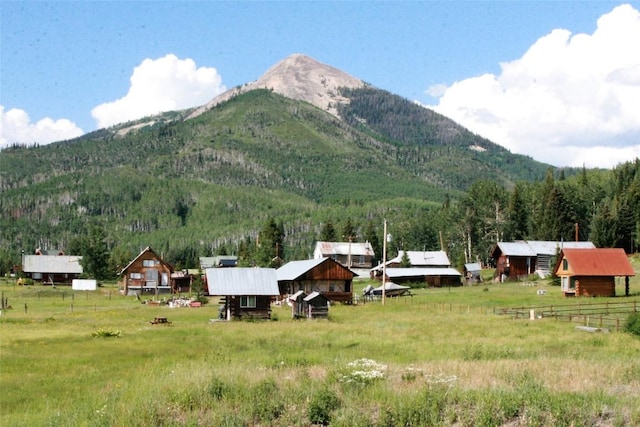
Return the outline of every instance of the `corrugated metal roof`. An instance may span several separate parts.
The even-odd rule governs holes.
[[[579,248],[588,249],[595,248],[595,246],[592,242],[584,241],[562,241],[558,242],[552,241],[526,241],[534,253],[538,255],[555,255],[559,249],[561,250],[565,248]]]
[[[617,248],[606,248],[576,249],[568,248],[563,250],[560,259],[566,259],[568,263],[568,268],[574,276],[635,276],[635,272],[627,257],[623,249]]]
[[[52,255],[25,255],[23,262],[23,271],[27,273],[56,273],[60,274],[64,273],[79,274],[83,274],[83,269],[80,263],[82,256]]]
[[[482,270],[481,265],[480,263],[469,263],[465,264],[465,269],[470,272],[478,272]]]
[[[548,255],[552,256],[556,254],[558,249],[569,248],[595,248],[595,246],[592,242],[584,241],[516,241],[514,242],[498,242],[497,245],[502,254],[509,256],[529,256]]]
[[[387,268],[386,273],[388,278],[414,277],[419,276],[462,276],[460,272],[453,268],[431,268],[428,267],[424,268]]]
[[[294,280],[298,278],[310,270],[314,268],[324,262],[325,262],[331,258],[321,258],[317,259],[301,260],[295,261],[291,261],[277,269],[277,281],[290,281]]]
[[[372,246],[369,242],[362,243],[356,242],[316,242],[316,251],[319,251],[323,256],[340,255],[365,256],[375,256]]]
[[[271,268],[208,268],[206,271],[206,277],[210,296],[230,296],[253,295],[270,295],[275,296],[279,295],[276,270]]]

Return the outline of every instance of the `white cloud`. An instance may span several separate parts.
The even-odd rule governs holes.
[[[640,156],[640,12],[629,5],[621,5],[601,17],[593,34],[572,34],[566,30],[557,29],[541,38],[519,59],[501,64],[500,75],[487,74],[459,81],[447,87],[436,106],[430,107],[460,123],[471,130],[517,153],[529,155],[537,160],[560,166],[610,167]],[[440,89],[436,87],[427,91],[431,94]]]
[[[97,124],[98,128],[102,128],[166,111],[178,110],[201,105],[207,102],[226,89],[221,82],[221,77],[215,68],[202,67],[198,68],[192,59],[180,59],[171,53],[164,57],[156,59],[146,59],[134,69],[130,80],[131,84],[128,93],[123,97],[117,100],[101,104],[92,109],[91,113]]]
[[[24,144],[47,144],[52,142],[74,138],[80,136],[84,133],[76,124],[66,119],[62,119],[54,120],[50,118],[44,118],[33,124],[26,111],[17,108],[13,108],[5,112],[5,107],[0,105],[0,149],[15,143]]]

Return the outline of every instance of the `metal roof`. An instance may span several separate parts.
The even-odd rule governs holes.
[[[595,246],[592,242],[584,241],[517,241],[513,242],[498,242],[497,245],[502,254],[509,256],[529,256],[548,255],[552,256],[556,254],[558,250],[562,250],[564,248],[595,248]]]
[[[347,255],[351,254],[353,256],[376,256],[370,243],[370,242],[361,243],[357,242],[320,242],[316,242],[315,252],[320,252],[323,256],[340,255]]]
[[[450,267],[450,261],[446,252],[444,251],[407,251],[407,255],[411,266],[418,267],[438,267],[436,266],[445,267],[443,266]],[[400,250],[395,258],[387,261],[385,265],[396,264],[401,264],[404,252],[405,251]],[[370,270],[380,270],[383,268],[382,263]]]
[[[222,266],[237,266],[238,257],[234,255],[217,255],[219,256],[207,257],[199,257],[200,267],[203,270],[207,268],[217,267]]]
[[[207,268],[206,275],[209,295],[214,296],[270,295],[275,296],[279,295],[276,270],[272,268]]]
[[[301,276],[318,265],[326,261],[331,258],[320,258],[318,259],[311,259],[307,260],[291,261],[277,269],[277,281],[289,281],[294,280]]]
[[[417,267],[419,268],[387,268],[386,273],[388,278],[414,277],[419,276],[462,276],[460,272],[453,268],[423,268]]]
[[[635,271],[630,263],[624,250],[619,248],[606,248],[576,249],[568,248],[563,250],[556,268],[560,265],[562,259],[566,259],[568,263],[568,269],[572,276],[635,276]]]
[[[84,270],[80,264],[81,256],[52,255],[25,255],[23,261],[23,271],[27,273],[63,273],[82,274]]]
[[[480,263],[468,263],[464,265],[466,270],[470,272],[478,272],[482,270],[481,265]]]

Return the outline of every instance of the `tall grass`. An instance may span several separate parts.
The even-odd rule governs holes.
[[[39,298],[34,294],[39,290],[1,286],[13,307],[0,315],[0,424],[15,426],[149,426],[200,425],[223,426],[297,426],[500,425],[640,425],[640,339],[628,333],[583,333],[570,324],[549,319],[517,320],[493,314],[494,307],[568,303],[555,287],[539,297],[534,290],[517,284],[483,285],[473,287],[417,290],[412,297],[348,306],[331,306],[329,320],[292,320],[288,307],[273,307],[278,322],[208,322],[216,316],[216,303],[200,308],[175,308],[145,305],[133,298],[108,295],[109,289],[74,296],[74,307],[55,290]],[[149,324],[156,315],[170,318],[170,326]]]

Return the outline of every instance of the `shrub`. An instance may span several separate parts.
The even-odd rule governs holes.
[[[334,392],[325,388],[313,396],[310,402],[308,411],[309,421],[313,424],[328,425],[331,420],[331,412],[340,407],[340,400]]]
[[[640,313],[634,313],[630,315],[629,315],[626,321],[624,329],[625,331],[634,335],[640,336]]]
[[[121,331],[117,330],[113,331],[100,328],[96,331],[91,333],[92,337],[100,337],[104,338],[113,337],[121,337],[122,335]]]

